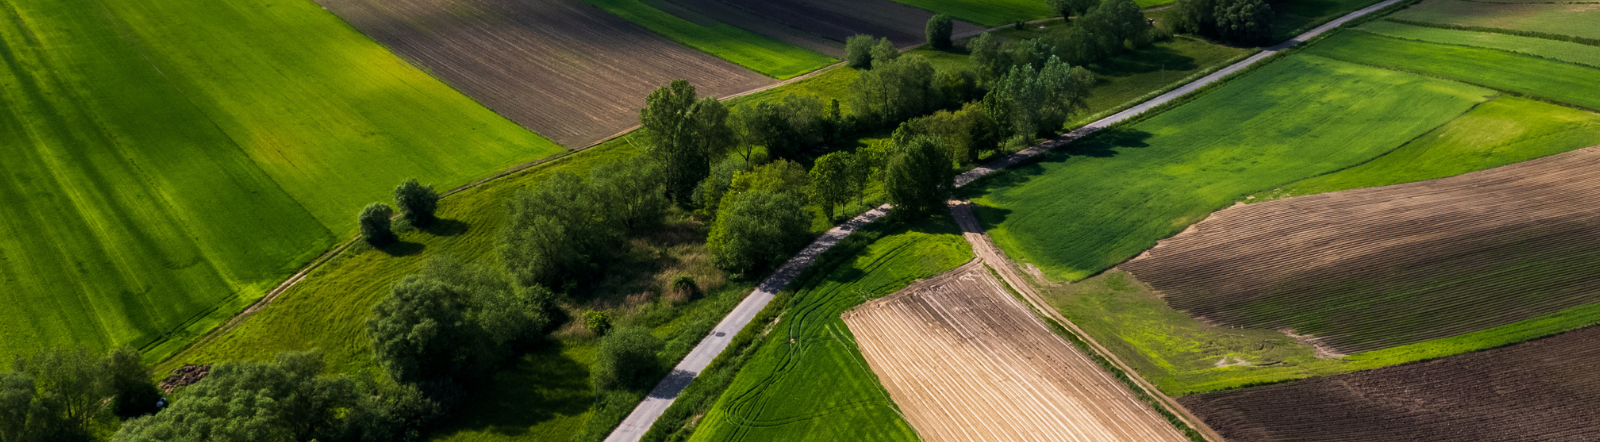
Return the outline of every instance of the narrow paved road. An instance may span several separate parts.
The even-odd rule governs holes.
[[[607,438],[607,442],[637,442],[687,386],[729,343],[734,335],[744,328],[774,297],[821,254],[854,231],[886,215],[890,208],[883,206],[855,218],[827,232],[782,266],[743,301],[698,344],[691,352]],[[1335,28],[1351,20],[1397,3],[1402,0],[1387,0],[1336,19],[1281,44],[1267,48],[1255,55],[1150,100],[1057,137],[961,174],[956,178],[956,187],[964,186],[979,178],[1078,139],[1149,110],[1206,86],[1288,48]],[[1148,390],[1160,394],[1141,378],[1128,371],[1130,375]],[[1012,283],[1020,289],[1027,286],[1019,280]],[[1157,396],[1172,404],[1177,404],[1164,396]],[[1044,313],[1054,309],[1041,308]],[[1072,324],[1060,318],[1063,324]]]

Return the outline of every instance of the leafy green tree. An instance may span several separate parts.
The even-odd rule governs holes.
[[[661,368],[657,354],[663,349],[664,343],[643,327],[628,327],[615,330],[601,338],[597,348],[596,363],[592,376],[595,387],[601,390],[611,390],[648,387],[646,376],[658,372]]]
[[[571,173],[559,173],[530,189],[522,189],[509,203],[510,221],[500,234],[499,249],[503,263],[521,286],[539,285],[569,289],[599,276],[607,259],[615,252],[615,246],[622,233],[619,222],[603,211],[605,207],[583,179]]]
[[[889,163],[884,183],[885,191],[897,217],[912,219],[928,216],[943,209],[954,187],[954,171],[940,139],[928,136],[915,136],[899,147],[898,151]]]
[[[42,418],[48,414],[35,400],[37,391],[32,377],[20,372],[0,372],[0,442],[19,442],[35,440],[34,434],[29,424],[34,415]],[[34,425],[39,425],[35,420]]]
[[[825,216],[831,221],[834,217],[834,207],[849,203],[851,195],[850,190],[851,186],[849,172],[850,165],[853,160],[848,152],[841,151],[827,154],[816,159],[809,173],[810,189],[810,200],[818,204],[822,207]]]
[[[1072,115],[1086,108],[1093,77],[1086,69],[1071,67],[1053,56],[1042,70],[1036,72],[1030,64],[1016,67],[993,86],[983,101],[983,109],[994,122],[1009,127],[1010,133],[1021,136],[1030,136],[1059,129]]]
[[[663,179],[669,194],[675,202],[686,203],[695,186],[708,175],[711,159],[717,158],[734,144],[734,133],[728,125],[728,109],[719,101],[712,97],[698,98],[694,87],[685,80],[675,80],[669,85],[658,89],[647,97],[645,108],[640,111],[641,128],[647,142],[646,154],[661,164]]]
[[[940,138],[946,147],[951,161],[960,164],[970,164],[976,162],[980,151],[993,149],[1003,140],[1005,135],[1001,129],[977,103],[968,103],[963,108],[955,111],[942,110],[933,114],[908,121],[905,126],[908,130],[907,134],[922,134]]]
[[[875,70],[882,64],[897,59],[901,55],[898,49],[888,38],[880,38],[877,42],[871,49],[872,65]]]
[[[36,389],[37,401],[45,413],[31,416],[30,420],[39,419],[40,428],[58,432],[66,440],[82,440],[87,438],[95,422],[107,419],[108,405],[106,399],[113,394],[106,389],[105,374],[103,362],[83,348],[71,349],[62,348],[44,350],[29,356],[16,358],[13,365],[14,370],[30,377]]]
[[[693,196],[693,201],[698,208],[697,213],[702,216],[710,218],[714,217],[723,198],[727,194],[736,173],[750,171],[758,164],[765,161],[764,157],[758,156],[752,160],[748,157],[742,156],[728,156],[714,166],[710,175],[697,189]]]
[[[1215,16],[1217,36],[1228,41],[1246,44],[1265,44],[1271,41],[1274,14],[1270,5],[1265,0],[1220,0],[1216,6]]]
[[[937,70],[933,82],[933,95],[942,99],[932,107],[955,107],[974,99],[981,99],[980,76],[976,71],[968,67],[960,67],[951,69]]]
[[[989,33],[984,33],[969,41],[968,46],[971,54],[970,59],[985,79],[996,79],[1006,74],[1012,66],[1012,50],[1009,43]]]
[[[1186,32],[1204,36],[1216,36],[1216,16],[1219,0],[1179,0],[1174,3],[1173,24],[1174,30],[1181,32]]]
[[[340,413],[354,405],[357,399],[356,384],[348,379],[319,376],[325,367],[321,355],[314,353],[288,352],[279,354],[273,362],[226,362],[215,365],[206,378],[186,389],[183,396],[161,413],[127,421],[112,440],[118,442],[170,441],[177,442],[285,442],[317,439],[336,440],[341,429]]]
[[[787,110],[780,103],[761,102],[735,108],[730,121],[742,144],[746,146],[764,146],[770,155],[781,157],[790,157],[796,154],[800,147],[800,142],[798,134],[787,118]],[[750,149],[746,149],[740,154],[748,158]]]
[[[130,417],[157,412],[156,404],[161,397],[160,392],[150,381],[152,377],[149,367],[143,363],[142,354],[132,347],[121,347],[113,351],[101,362],[101,389],[112,396],[111,409],[117,416]]]
[[[949,50],[952,46],[953,21],[950,16],[943,14],[936,14],[928,20],[925,26],[925,33],[926,39],[929,45],[938,50]]]
[[[591,169],[588,187],[603,216],[624,231],[633,231],[659,225],[671,203],[666,197],[666,188],[661,176],[659,164],[638,158],[605,164]]]
[[[382,203],[371,203],[362,210],[358,217],[359,226],[362,237],[372,245],[381,247],[392,243],[397,239],[391,228],[391,218],[394,213],[391,207]]]
[[[805,244],[811,217],[800,198],[792,193],[759,189],[732,194],[722,203],[722,207],[712,227],[706,246],[714,265],[736,273],[741,273],[780,261],[792,251]]]
[[[439,196],[432,186],[421,185],[415,178],[405,181],[395,188],[394,193],[395,202],[402,218],[407,220],[411,225],[418,227],[424,227],[432,223],[435,219],[435,212],[438,206]]]
[[[585,328],[597,335],[604,336],[612,327],[612,323],[608,314],[602,311],[588,310],[584,312],[583,317]]]
[[[791,161],[781,159],[753,168],[752,171],[736,173],[729,186],[728,192],[723,199],[731,198],[739,193],[758,190],[789,194],[798,198],[804,204],[809,177],[805,168],[799,164]]]
[[[1046,0],[1047,5],[1050,9],[1052,11],[1063,18],[1070,20],[1071,15],[1073,15],[1072,0]]]
[[[847,65],[854,69],[870,69],[872,66],[872,52],[875,40],[869,35],[859,34],[846,38],[845,59]]]
[[[426,396],[420,389],[413,385],[376,382],[368,381],[360,387],[361,392],[353,407],[346,410],[339,436],[328,440],[344,442],[414,442],[424,440],[423,430],[442,413],[440,405]]]
[[[867,124],[882,125],[904,120],[932,109],[942,101],[933,86],[935,70],[927,60],[919,56],[910,56],[880,63],[876,62],[873,70],[863,73],[851,84],[852,104],[858,114]]]

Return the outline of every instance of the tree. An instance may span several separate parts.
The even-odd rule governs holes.
[[[1072,0],[1046,0],[1047,5],[1051,11],[1055,12],[1064,19],[1070,20],[1070,18],[1074,11]]]
[[[640,111],[641,128],[647,143],[646,154],[661,165],[663,180],[672,199],[680,203],[687,203],[694,186],[704,179],[709,172],[710,162],[734,144],[734,133],[727,123],[729,110],[719,101],[710,97],[698,98],[694,87],[685,80],[675,80],[669,85],[658,89],[647,97],[645,108]]]
[[[925,31],[926,39],[929,45],[938,50],[946,50],[950,49],[952,45],[953,21],[950,16],[943,14],[936,14],[929,19],[925,26]]]
[[[1070,66],[1055,57],[1051,57],[1042,70],[1037,71],[1030,65],[1015,66],[1005,77],[997,81],[983,101],[983,109],[993,121],[1009,128],[1010,133],[1019,136],[1030,136],[1059,129],[1073,114],[1086,108],[1093,77],[1087,70]]]
[[[834,208],[839,205],[848,204],[851,195],[850,190],[852,185],[850,182],[849,169],[853,160],[849,152],[834,152],[818,158],[814,163],[809,173],[810,189],[810,200],[822,206],[825,216],[831,221],[834,217]]]
[[[184,395],[161,413],[132,420],[126,423],[112,439],[117,442],[171,441],[176,442],[216,442],[333,440],[338,438],[341,428],[340,413],[356,404],[357,390],[355,383],[346,378],[319,376],[325,367],[321,355],[316,353],[287,352],[278,354],[273,362],[226,362],[215,365],[206,378],[186,389]]]
[[[1185,32],[1206,36],[1216,36],[1216,21],[1215,16],[1218,5],[1218,0],[1179,0],[1174,3],[1173,25],[1174,31]]]
[[[1217,36],[1228,41],[1247,44],[1267,44],[1272,36],[1272,22],[1274,15],[1269,4],[1263,0],[1224,0],[1217,2],[1215,14]]]
[[[46,413],[35,400],[37,391],[32,377],[20,372],[0,373],[0,442],[21,442],[34,440],[36,428],[39,422],[29,419],[35,416],[43,417]],[[31,428],[30,422],[34,424]]]
[[[905,126],[909,134],[920,134],[934,136],[940,138],[949,151],[950,161],[960,164],[970,164],[976,162],[980,151],[995,148],[1004,138],[1002,131],[977,103],[968,103],[963,108],[956,111],[942,110],[931,115],[911,120]]]
[[[727,199],[743,192],[759,190],[787,194],[797,197],[804,204],[809,179],[806,169],[798,163],[782,159],[756,167],[748,172],[737,172],[730,183],[728,191],[724,198],[723,204],[727,203]]]
[[[876,62],[873,70],[864,72],[851,84],[852,104],[858,114],[867,124],[880,125],[901,121],[929,110],[941,102],[933,86],[935,70],[927,60],[919,56],[911,56],[880,63]]]
[[[872,53],[874,40],[870,35],[858,34],[847,38],[845,52],[845,60],[848,66],[855,69],[870,69],[872,66]]]
[[[157,412],[156,402],[161,398],[159,390],[150,382],[151,374],[149,367],[143,363],[142,354],[132,347],[122,347],[112,351],[102,362],[100,388],[107,393],[112,395],[112,410],[117,416],[131,417]]]
[[[68,440],[86,439],[94,422],[105,419],[108,408],[105,399],[111,395],[105,389],[103,363],[83,348],[71,349],[62,348],[44,350],[27,357],[19,357],[14,361],[13,368],[31,378],[37,390],[37,400],[45,413],[31,416],[30,420],[37,418],[42,427],[53,427],[53,431],[59,431]]]
[[[470,320],[471,293],[428,276],[410,275],[391,285],[391,294],[377,305],[367,327],[377,362],[395,381],[405,383],[441,382],[449,385],[456,375],[478,368],[488,343],[485,334]]]
[[[732,272],[741,273],[780,261],[789,253],[805,244],[812,217],[795,194],[758,189],[730,195],[724,202],[708,238],[707,248],[714,265]]]
[[[642,327],[629,327],[615,330],[601,338],[597,349],[596,364],[592,375],[595,388],[602,390],[612,390],[644,387],[643,377],[661,370],[657,354],[664,347],[664,343]]]
[[[872,65],[874,69],[878,68],[880,64],[888,62],[899,58],[900,52],[890,40],[885,37],[880,39],[871,49]]]
[[[912,219],[928,216],[944,208],[954,185],[953,181],[955,175],[941,140],[928,136],[915,136],[899,147],[898,152],[889,163],[884,186],[890,202],[894,207],[895,215]]]
[[[619,223],[603,210],[604,206],[584,180],[573,174],[563,172],[541,182],[532,189],[523,189],[509,202],[510,222],[502,231],[499,246],[503,264],[521,286],[539,285],[570,289],[599,276],[608,257],[615,252],[615,245],[622,234]]]
[[[388,205],[381,203],[371,203],[362,210],[358,216],[358,221],[362,237],[372,245],[380,247],[390,244],[397,239],[391,229],[391,219],[394,210]]]
[[[728,156],[714,166],[710,175],[697,189],[693,196],[694,204],[699,207],[698,214],[710,218],[714,217],[722,200],[727,193],[736,174],[752,170],[757,163],[765,162],[765,158],[759,156],[753,159],[745,156]]]
[[[402,218],[407,220],[411,225],[418,227],[424,227],[432,223],[435,219],[435,213],[440,197],[431,186],[423,186],[415,178],[407,180],[396,187],[393,193],[396,205]]]
[[[989,33],[983,33],[967,43],[971,53],[970,59],[979,70],[985,79],[996,79],[1006,74],[1012,65],[1011,50],[1007,42],[996,37]]]
[[[666,189],[661,177],[659,164],[636,158],[629,160],[605,164],[591,169],[588,187],[604,218],[613,221],[621,231],[636,231],[658,225],[671,203],[666,197]]]
[[[353,407],[347,410],[339,437],[329,439],[333,441],[360,442],[413,442],[423,440],[423,429],[441,413],[440,405],[427,397],[420,389],[413,385],[376,382],[368,381],[360,387],[361,392]]]

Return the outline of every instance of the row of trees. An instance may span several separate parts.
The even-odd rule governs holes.
[[[1270,5],[1264,0],[1180,0],[1175,3],[1174,28],[1181,32],[1188,32],[1240,44],[1269,44],[1273,33],[1273,22],[1274,14]]]
[[[104,357],[97,357],[84,349],[48,349],[14,360],[11,371],[0,375],[0,442],[84,441],[93,439],[93,434],[103,426],[113,424],[117,417],[133,417],[156,411],[160,393],[150,381],[150,373],[137,350],[125,347],[112,351]]]
[[[436,221],[436,212],[440,195],[430,186],[424,186],[415,179],[409,179],[396,187],[393,192],[395,202],[399,210],[400,218],[415,227],[427,227]],[[397,240],[391,225],[391,220],[395,214],[395,209],[386,204],[374,202],[368,205],[358,215],[358,224],[361,235],[366,241],[375,246],[385,246]]]
[[[620,252],[622,243],[628,235],[656,225],[670,205],[668,195],[690,193],[706,166],[698,162],[710,156],[701,140],[694,140],[683,152],[664,155],[654,161],[639,159],[598,166],[586,178],[567,173],[559,173],[531,188],[521,190],[508,202],[509,222],[501,232],[498,247],[501,259],[509,273],[520,287],[550,287],[562,292],[570,292],[602,276],[606,265]],[[669,165],[677,169],[667,174]],[[668,182],[675,177],[679,182]]]

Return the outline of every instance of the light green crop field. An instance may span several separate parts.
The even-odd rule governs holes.
[[[1458,0],[1427,0],[1391,14],[1391,18],[1441,24],[1527,31],[1600,39],[1600,8],[1596,4],[1551,2],[1513,4]]]
[[[1030,0],[894,0],[900,3],[930,11],[949,15],[957,19],[981,25],[989,28],[1012,24],[1017,21],[1027,21],[1055,16],[1045,2]]]
[[[1391,37],[1435,43],[1478,47],[1518,53],[1595,67],[1600,67],[1600,47],[1569,42],[1495,33],[1444,29],[1410,25],[1389,21],[1373,21],[1360,26],[1360,30]]]
[[[769,38],[705,17],[691,21],[663,11],[640,0],[583,0],[588,3],[635,23],[670,39],[777,79],[788,79],[822,67],[837,61],[829,56]]]
[[[1384,67],[1452,79],[1496,89],[1581,106],[1593,110],[1600,109],[1600,88],[1595,87],[1600,69],[1496,50],[1429,43],[1397,39],[1364,32],[1345,32],[1331,37],[1307,49],[1306,53],[1357,63]]]
[[[855,339],[839,315],[864,301],[892,293],[918,279],[943,273],[973,259],[972,251],[950,218],[940,217],[908,227],[899,227],[857,251],[852,258],[830,261],[792,288],[796,293],[778,320],[766,330],[760,346],[694,430],[690,440],[703,441],[742,440],[827,441],[839,440],[910,441],[918,440],[861,355]],[[874,234],[873,230],[888,227],[874,226],[856,234]]]
[[[1301,1],[1277,2],[1270,5],[1275,13],[1272,42],[1283,42],[1324,23],[1373,4],[1382,0],[1316,0],[1314,1]]]
[[[1379,156],[1451,120],[1494,93],[1490,90],[1416,75],[1351,64],[1314,56],[1297,55],[1266,65],[1255,72],[1209,92],[1194,101],[1131,126],[1107,132],[1074,148],[1044,154],[1039,162],[1009,170],[963,190],[979,204],[977,213],[998,245],[1015,260],[1036,265],[1051,279],[1080,280],[1129,258],[1247,194],[1349,167]]]
[[[167,1],[22,0],[0,9],[0,65],[0,142],[9,147],[1,159],[0,202],[0,304],[11,306],[0,310],[0,358],[51,345],[146,346],[164,339],[181,340],[227,317],[354,229],[354,215],[367,201],[388,200],[391,187],[410,176],[446,189],[512,164],[559,153],[560,147],[498,116],[385,50],[315,4],[298,0],[266,0],[248,3],[183,0]]]

